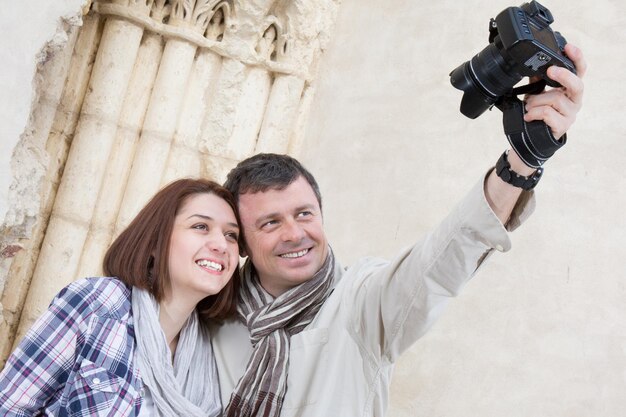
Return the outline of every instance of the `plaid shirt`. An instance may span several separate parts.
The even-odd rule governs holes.
[[[34,415],[57,416],[134,416],[138,414],[141,404],[141,391],[142,385],[134,360],[135,345],[130,296],[130,289],[115,278],[88,278],[76,281],[62,290],[52,302],[48,309],[33,326],[10,357],[0,376],[0,416],[29,416]]]

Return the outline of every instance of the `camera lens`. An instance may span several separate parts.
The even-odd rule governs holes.
[[[499,97],[511,90],[523,77],[512,68],[500,53],[496,45],[491,43],[469,61],[465,62],[450,73],[451,83],[454,87],[464,92],[461,102],[460,111],[466,116],[473,119],[480,115],[497,101]]]

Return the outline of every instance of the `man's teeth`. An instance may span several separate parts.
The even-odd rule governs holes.
[[[306,249],[296,252],[288,253],[280,255],[281,257],[286,258],[297,258],[303,256],[308,253],[308,250],[310,249]]]
[[[224,268],[221,264],[211,261],[205,260],[200,260],[196,262],[199,266],[211,269],[218,271],[220,271]]]

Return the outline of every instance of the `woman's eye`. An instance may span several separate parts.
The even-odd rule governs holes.
[[[193,229],[200,230],[208,230],[208,226],[205,224],[196,224],[192,226]]]
[[[228,232],[230,233],[226,233],[225,235],[227,239],[230,239],[236,242],[237,240],[238,242],[238,234],[234,232]]]

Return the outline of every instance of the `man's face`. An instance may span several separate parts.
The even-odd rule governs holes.
[[[239,199],[239,209],[243,228],[247,251],[259,275],[260,281],[265,290],[276,297],[291,288],[310,279],[322,266],[328,254],[328,246],[323,227],[321,210],[313,190],[306,180],[300,176],[283,190],[270,190],[263,192],[240,194]]]

